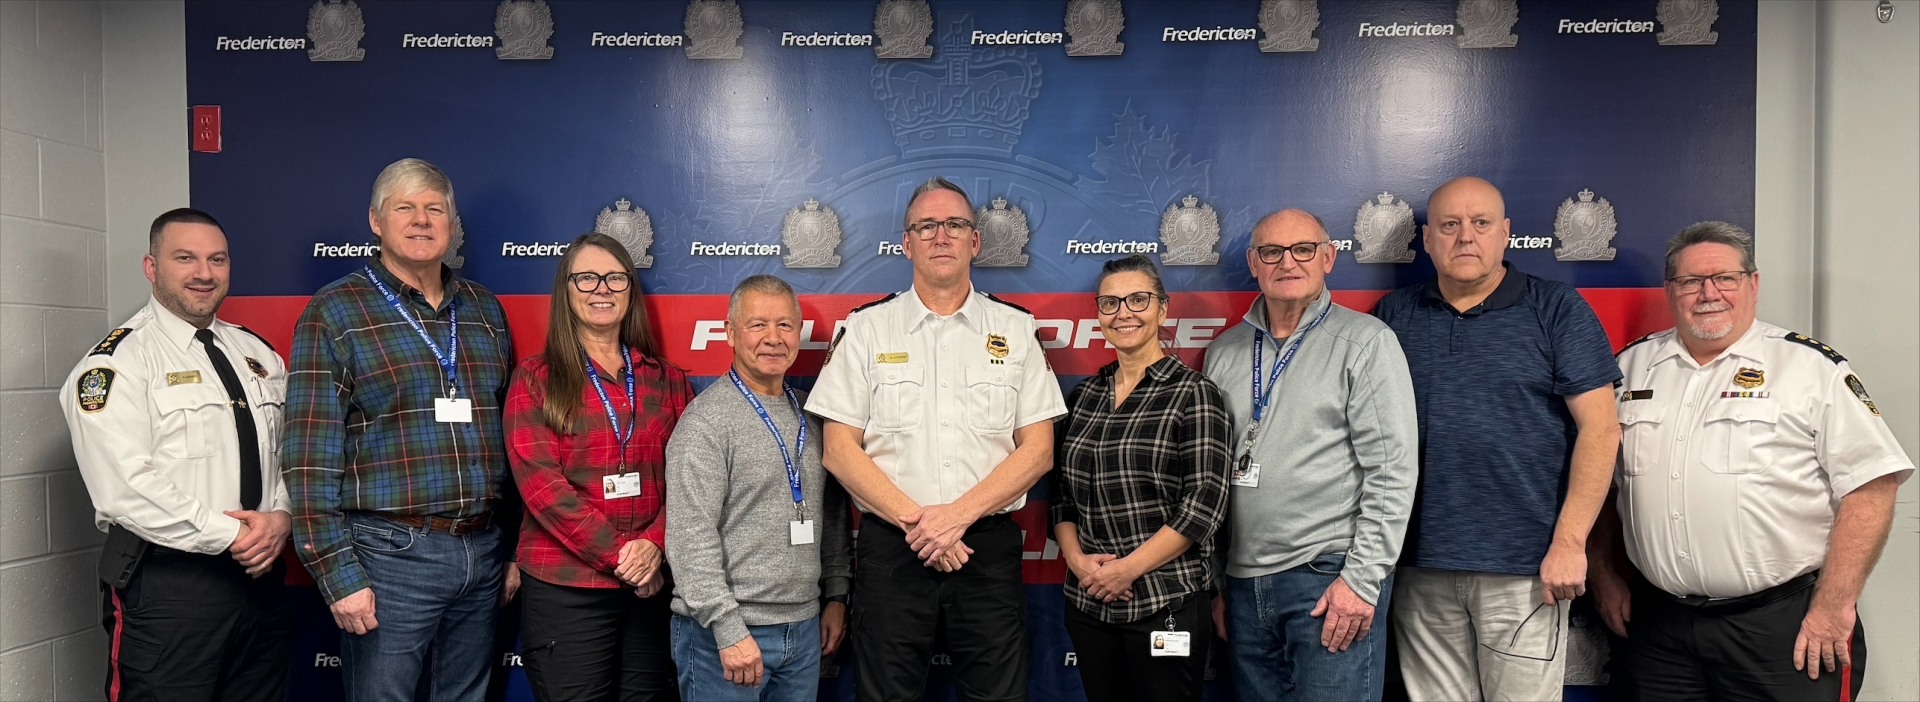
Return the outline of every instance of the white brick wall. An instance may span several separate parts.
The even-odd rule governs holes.
[[[107,641],[99,625],[95,557],[102,536],[92,528],[90,504],[77,471],[57,402],[64,377],[83,352],[107,332],[107,256],[106,153],[102,130],[103,20],[97,2],[0,0],[0,700],[102,699]]]

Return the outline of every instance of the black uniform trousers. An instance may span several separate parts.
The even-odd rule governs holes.
[[[101,583],[103,624],[109,636],[109,661],[106,691],[109,702],[179,700],[184,702],[280,700],[289,668],[292,622],[285,591],[286,562],[277,560],[269,572],[255,579],[229,554],[195,554],[153,546],[124,589]]]
[[[1828,672],[1823,668],[1817,681],[1794,667],[1793,649],[1803,619],[1812,600],[1817,574],[1810,574],[1746,597],[1706,602],[1699,598],[1678,598],[1640,580],[1633,586],[1625,665],[1629,698],[1651,702],[1666,700],[1766,701],[1851,700],[1864,678],[1867,653],[1863,628],[1857,618],[1850,645],[1852,666]]]
[[[937,633],[944,629],[955,676],[955,690],[962,701],[1026,700],[1029,662],[1026,632],[1026,597],[1022,577],[1022,530],[1007,515],[995,515],[976,521],[961,540],[974,551],[965,567],[947,574],[925,566],[906,541],[903,530],[871,514],[862,520],[854,582],[851,640],[857,670],[856,697],[862,702],[914,702],[924,698]]]
[[[1213,638],[1211,611],[1212,592],[1190,593],[1136,621],[1113,624],[1083,612],[1070,601],[1065,605],[1065,626],[1076,653],[1076,666],[1089,702],[1137,700],[1144,702],[1200,702],[1205,681],[1204,676],[1209,647]],[[1188,657],[1152,657],[1152,632],[1169,630],[1168,617],[1174,621],[1170,630],[1189,633],[1190,649]]]
[[[671,657],[670,589],[664,588],[652,598],[637,598],[632,587],[604,588],[571,587],[548,583],[523,573],[520,592],[522,658],[533,695],[538,702],[674,702],[680,700],[676,666]]]

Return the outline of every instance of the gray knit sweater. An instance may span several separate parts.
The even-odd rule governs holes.
[[[789,528],[795,508],[780,451],[760,417],[732,383],[723,376],[690,402],[679,420],[666,450],[666,559],[675,580],[671,609],[713,632],[717,647],[725,648],[749,635],[747,627],[798,622],[818,614],[821,598],[848,594],[851,579],[847,494],[822,468],[820,421],[810,418],[804,456],[797,456],[808,518],[814,520],[814,544],[791,546]],[[792,452],[798,428],[795,410],[784,396],[757,396]]]

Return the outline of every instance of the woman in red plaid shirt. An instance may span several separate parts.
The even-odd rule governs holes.
[[[545,352],[521,362],[513,376],[505,409],[508,458],[527,509],[517,553],[523,576],[521,650],[531,686],[537,700],[678,700],[676,673],[670,656],[669,599],[664,548],[663,483],[665,445],[693,392],[683,372],[662,360],[628,252],[616,239],[598,233],[577,237],[559,262],[554,282]]]

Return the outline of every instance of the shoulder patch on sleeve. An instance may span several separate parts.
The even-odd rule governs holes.
[[[233,326],[254,337],[260,341],[271,350],[277,353],[277,349],[271,343],[258,333],[243,325],[235,324]]]
[[[108,368],[95,367],[84,372],[76,379],[76,402],[83,413],[98,413],[106,407],[115,375],[115,370]]]
[[[1812,348],[1824,355],[1836,364],[1847,361],[1845,357],[1827,345],[1802,334],[1790,332],[1783,337],[1785,340]]]
[[[108,333],[104,339],[92,349],[88,355],[111,355],[116,351],[117,347],[132,330],[131,328],[116,328]]]
[[[841,326],[836,332],[832,341],[829,346],[822,362],[823,369],[830,364],[838,347],[842,340],[846,332],[846,326]]]
[[[1853,374],[1848,374],[1845,379],[1846,385],[1874,416],[1881,416],[1881,413],[1866,391],[1862,382]]]
[[[981,292],[983,296],[992,301],[1011,308],[1032,317],[1033,313],[1025,308],[997,297],[989,293]]]
[[[1616,357],[1622,354],[1627,350],[1634,346],[1650,340],[1657,332],[1653,332],[1645,335],[1623,346],[1620,350],[1616,352]]]
[[[849,314],[862,311],[888,302],[896,298],[900,293],[895,292],[877,300],[862,304],[850,310]]]

